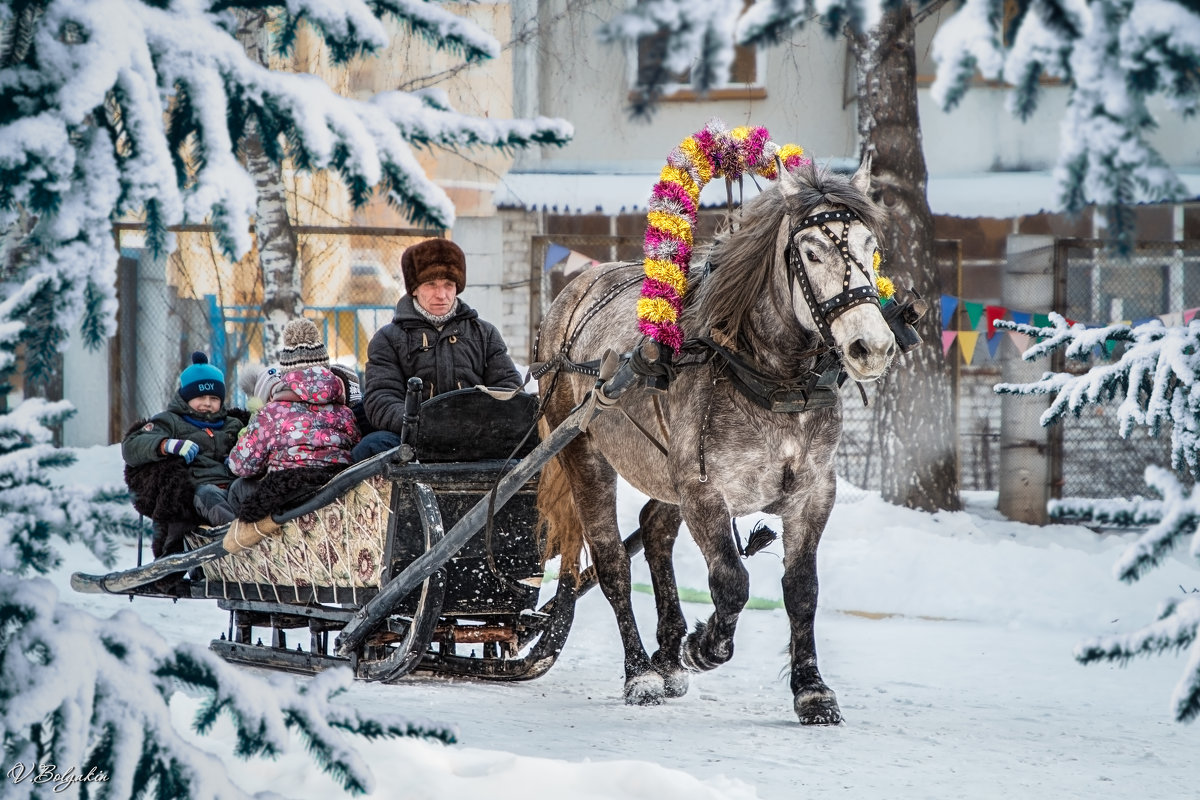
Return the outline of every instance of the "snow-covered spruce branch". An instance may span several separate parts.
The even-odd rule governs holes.
[[[1029,361],[1061,349],[1069,357],[1083,362],[1110,340],[1126,344],[1120,358],[1111,364],[1098,364],[1082,375],[1048,372],[1038,381],[1026,384],[997,383],[995,391],[1002,394],[1049,394],[1055,397],[1040,419],[1044,426],[1060,420],[1068,411],[1078,416],[1086,406],[1121,398],[1117,411],[1121,436],[1127,437],[1134,427],[1144,426],[1155,436],[1170,422],[1172,466],[1177,469],[1190,468],[1194,474],[1200,474],[1200,322],[1194,322],[1185,328],[1164,326],[1156,320],[1136,327],[1120,324],[1086,330],[1080,323],[1070,327],[1061,315],[1050,312],[1051,327],[1044,328],[998,321],[997,327],[1046,338],[1022,354]]]
[[[1132,498],[1099,498],[1077,497],[1051,499],[1046,506],[1050,519],[1066,522],[1090,522],[1117,527],[1142,527],[1159,522],[1163,515],[1163,502],[1159,499],[1136,496]]]
[[[452,13],[435,3],[417,0],[293,0],[285,3],[278,0],[218,0],[209,4],[209,10],[214,13],[229,8],[269,12],[276,19],[281,50],[288,53],[301,24],[307,24],[321,33],[335,63],[342,63],[360,55],[376,53],[388,45],[388,34],[382,22],[384,18],[394,19],[412,33],[447,52],[458,55],[469,61],[478,61],[495,57],[500,52],[496,40],[469,19]]]
[[[447,195],[424,174],[412,146],[515,148],[567,142],[573,129],[561,119],[486,120],[454,112],[443,99],[390,92],[370,102],[341,97],[313,75],[269,71],[246,56],[228,9],[271,9],[285,32],[300,19],[318,30],[339,56],[378,50],[388,43],[381,15],[397,17],[449,49],[476,59],[499,51],[494,38],[437,4],[399,0],[278,3],[156,3],[139,0],[48,0],[37,12],[0,19],[4,61],[0,63],[0,228],[6,228],[22,213],[37,219],[23,246],[22,280],[48,274],[55,282],[55,299],[40,322],[36,345],[47,361],[82,313],[93,344],[112,334],[116,254],[111,245],[111,219],[120,214],[145,214],[152,246],[167,247],[166,226],[210,218],[227,255],[236,259],[251,248],[247,222],[255,212],[255,185],[236,156],[243,137],[257,131],[269,155],[290,158],[301,168],[335,170],[344,178],[355,203],[365,202],[376,186],[416,223],[449,228],[455,216]]]
[[[600,41],[637,45],[641,39],[663,32],[662,49],[652,56],[655,68],[649,78],[649,85],[638,88],[651,94],[658,94],[664,84],[675,81],[680,73],[690,70],[691,85],[701,92],[727,84],[734,53],[734,31],[744,4],[730,0],[714,0],[704,3],[696,3],[685,0],[659,0],[649,3],[640,3],[619,15],[598,30]]]
[[[369,5],[376,16],[390,15],[400,21],[413,33],[451,53],[457,53],[470,62],[497,57],[500,52],[500,47],[496,40],[468,19],[450,12],[433,3],[422,0],[370,0]]]
[[[994,37],[1000,19],[1000,4],[992,0],[968,0],[936,33],[931,47],[939,68],[932,95],[946,110],[954,107],[971,84],[976,66],[985,78],[1001,78],[1014,87],[1007,100],[1010,113],[1027,120],[1038,106],[1044,77],[1054,78],[1071,87],[1055,173],[1061,206],[1074,212],[1092,203],[1105,209],[1111,233],[1118,242],[1128,242],[1133,233],[1131,204],[1186,197],[1186,188],[1149,141],[1157,124],[1147,105],[1150,97],[1158,95],[1183,116],[1193,112],[1200,97],[1200,87],[1192,74],[1200,57],[1200,17],[1190,5],[1170,0],[1100,0],[1084,3],[1038,0],[1025,4],[1011,24],[1014,34],[1003,51]]]
[[[7,414],[0,415],[0,538],[0,571],[20,574],[27,571],[46,573],[55,567],[59,560],[53,539],[83,543],[104,562],[110,565],[115,561],[115,539],[133,532],[138,517],[122,487],[97,491],[58,486],[51,481],[48,470],[68,466],[76,460],[72,452],[52,446],[49,426],[57,424],[75,412],[67,401],[49,402],[41,398],[28,398]]]
[[[228,778],[216,757],[197,749],[174,728],[168,703],[182,685],[210,696],[198,714],[197,726],[204,732],[222,712],[232,717],[237,735],[237,756],[275,756],[284,750],[293,731],[305,739],[318,764],[353,794],[373,790],[372,773],[346,740],[346,732],[370,737],[411,735],[453,741],[452,733],[381,713],[365,721],[339,709],[332,699],[351,680],[345,670],[330,671],[298,689],[293,679],[276,677],[267,682],[237,670],[203,648],[189,645],[172,648],[128,610],[104,621],[57,602],[55,589],[46,581],[22,581],[0,573],[0,734],[6,762],[75,764],[107,774],[106,797],[149,796],[220,800],[249,797]]]
[[[1146,468],[1145,479],[1148,486],[1162,496],[1161,520],[1130,545],[1114,565],[1113,572],[1115,577],[1126,582],[1136,581],[1148,571],[1159,564],[1165,556],[1188,536],[1193,536],[1189,555],[1200,559],[1200,496],[1184,487],[1175,475],[1159,466],[1151,465]]]
[[[1001,26],[997,25],[1000,8],[993,0],[966,0],[961,9],[939,27],[933,43],[932,55],[939,66],[934,82],[930,88],[932,97],[946,110],[955,108],[965,94],[977,70],[984,79],[996,80],[1004,66],[1004,53],[998,34]]]
[[[1183,675],[1174,690],[1171,702],[1174,715],[1178,722],[1192,722],[1200,715],[1200,643],[1197,639],[1197,632],[1200,627],[1200,595],[1189,595],[1182,599],[1174,598],[1165,602],[1159,612],[1157,621],[1131,634],[1101,637],[1082,643],[1075,648],[1075,658],[1085,664],[1097,661],[1112,661],[1123,663],[1138,655],[1150,655],[1178,649],[1190,648]]]

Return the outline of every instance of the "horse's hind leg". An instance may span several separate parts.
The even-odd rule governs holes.
[[[657,640],[659,648],[651,658],[652,665],[664,679],[666,697],[680,697],[687,693],[689,676],[681,661],[681,645],[687,629],[680,603],[672,559],[673,550],[681,522],[681,515],[678,506],[651,499],[642,508],[639,520],[645,552],[651,575],[657,613]]]
[[[586,534],[600,586],[615,614],[624,651],[625,682],[624,697],[627,704],[638,705],[660,704],[664,696],[664,680],[653,667],[642,643],[632,608],[630,560],[619,532],[616,514],[616,473],[598,452],[578,438],[565,449],[558,460],[569,477],[572,494],[581,520],[585,521]]]

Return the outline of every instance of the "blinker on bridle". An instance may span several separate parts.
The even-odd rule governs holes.
[[[879,306],[879,293],[870,270],[858,261],[849,249],[848,229],[851,222],[862,221],[858,215],[848,209],[824,212],[806,217],[790,228],[786,254],[789,276],[789,283],[798,282],[811,314],[825,344],[836,350],[836,345],[830,326],[840,316],[856,306],[869,303]],[[817,227],[833,242],[845,266],[843,277],[842,291],[822,302],[817,301],[798,248],[795,244],[796,233],[811,227]],[[851,289],[849,285],[856,266],[868,279],[868,285]],[[828,225],[833,222],[842,222],[842,235],[835,234]]]

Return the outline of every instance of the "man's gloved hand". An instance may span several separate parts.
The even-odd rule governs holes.
[[[192,441],[174,438],[169,438],[164,441],[162,448],[164,454],[177,455],[181,457],[189,464],[193,461],[200,451],[199,445]]]

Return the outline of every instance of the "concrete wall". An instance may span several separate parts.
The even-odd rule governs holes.
[[[109,384],[109,341],[97,350],[88,349],[84,344],[81,331],[77,325],[70,338],[67,349],[63,354],[63,396],[74,404],[77,412],[63,423],[63,445],[69,447],[86,447],[109,444],[110,401]]]

